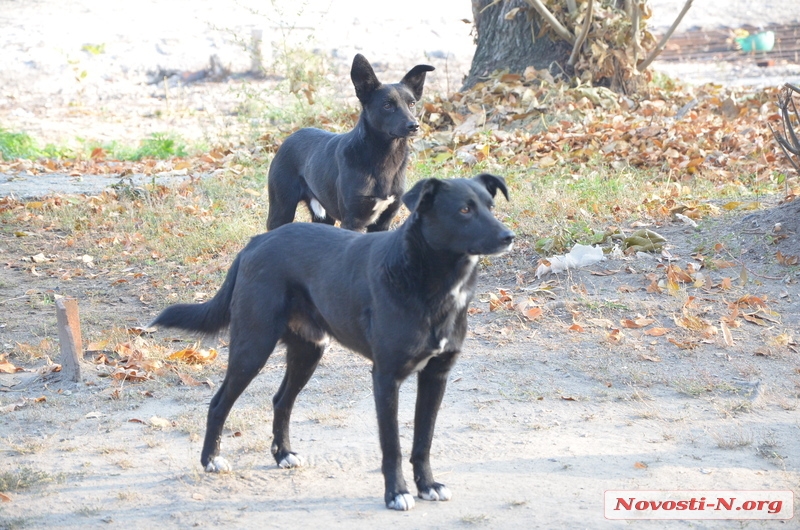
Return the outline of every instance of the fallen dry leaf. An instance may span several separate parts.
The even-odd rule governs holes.
[[[628,319],[624,319],[621,321],[621,325],[626,328],[632,329],[636,329],[640,328],[645,327],[655,322],[655,320],[650,318],[644,318],[640,317],[635,320]]]
[[[542,308],[538,307],[533,307],[526,310],[522,313],[527,319],[532,321],[542,316],[543,312]]]
[[[181,361],[190,364],[207,364],[213,362],[217,356],[217,351],[213,348],[208,350],[202,349],[198,349],[194,347],[190,347],[175,352],[166,359],[173,361]]]
[[[171,427],[175,424],[171,421],[157,416],[152,416],[148,421],[151,426],[163,429]]]
[[[11,362],[4,360],[0,360],[0,373],[4,373],[11,374],[19,372],[24,371],[24,369],[20,367],[14,366]]]
[[[618,343],[622,340],[624,336],[621,330],[615,328],[610,330],[607,334],[607,341],[614,343]]]
[[[654,327],[656,328],[651,328],[645,331],[644,332],[645,335],[652,336],[661,336],[665,334],[670,332],[670,329],[661,327]]]
[[[796,255],[784,255],[778,250],[776,254],[776,259],[779,264],[786,266],[792,266],[797,265],[800,258]]]
[[[695,341],[679,341],[670,337],[668,340],[679,348],[688,350],[693,349],[699,346],[699,343]]]
[[[720,328],[721,328],[725,345],[729,347],[734,344],[730,330],[724,319],[720,320]]]

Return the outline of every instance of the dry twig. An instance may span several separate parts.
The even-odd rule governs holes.
[[[527,0],[528,3],[537,10],[544,19],[554,30],[561,38],[571,43],[575,43],[575,36],[566,28],[562,25],[540,0]]]
[[[586,13],[581,32],[574,44],[572,52],[568,61],[568,65],[574,65],[577,59],[580,49],[585,41],[591,26],[593,15],[593,0],[588,0],[587,12]]]
[[[672,35],[693,3],[693,0],[688,0],[672,25],[652,52],[642,63],[637,66],[638,71],[642,72],[660,55],[669,39]]]
[[[778,106],[781,112],[783,129],[783,137],[768,123],[771,132],[789,161],[800,176],[800,141],[794,130],[789,109],[790,104],[797,121],[799,127],[800,125],[800,113],[794,101],[793,92],[800,95],[800,88],[786,82],[779,96]]]

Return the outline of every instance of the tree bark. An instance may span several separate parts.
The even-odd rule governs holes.
[[[463,90],[470,88],[496,70],[507,70],[512,73],[522,73],[529,65],[539,70],[549,70],[553,76],[570,75],[567,64],[572,48],[571,44],[553,35],[551,30],[546,36],[538,36],[543,24],[541,16],[524,0],[503,0],[493,4],[493,0],[471,0],[476,34],[476,49],[470,71],[464,82]],[[512,19],[506,20],[506,15],[515,8],[520,9]]]

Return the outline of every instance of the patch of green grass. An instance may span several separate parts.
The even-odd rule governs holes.
[[[724,449],[737,449],[749,446],[753,444],[753,434],[741,429],[735,431],[723,434],[714,432],[709,433],[715,440],[719,448]]]
[[[107,153],[109,158],[127,161],[136,161],[146,158],[166,159],[174,157],[184,157],[188,155],[188,147],[185,141],[178,135],[171,133],[153,133],[149,137],[142,140],[137,148],[132,147],[113,142],[107,145],[101,146]]]
[[[27,489],[35,485],[54,481],[53,478],[47,473],[27,467],[23,467],[13,471],[0,472],[0,492],[12,492]]]
[[[78,142],[84,146],[76,150],[65,145],[48,144],[42,149],[35,138],[24,132],[11,132],[0,128],[0,154],[5,160],[46,158],[59,159],[66,159],[78,156],[88,156],[95,148],[99,147],[106,151],[108,158],[126,161],[136,161],[146,158],[166,159],[174,157],[184,157],[188,156],[190,149],[185,140],[176,134],[168,132],[154,133],[144,139],[135,148],[115,141],[107,144],[99,144],[95,142],[87,142],[79,138]],[[191,150],[198,151],[204,149],[208,146],[196,146]]]
[[[16,133],[0,128],[0,154],[2,158],[8,160],[20,158],[34,158],[40,155],[41,152],[34,138],[23,132]]]
[[[705,379],[685,378],[673,382],[672,387],[678,392],[693,397],[697,397],[714,391],[714,384]]]

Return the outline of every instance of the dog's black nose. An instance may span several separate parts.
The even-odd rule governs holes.
[[[510,231],[506,231],[505,233],[501,234],[501,240],[504,244],[509,245],[513,242],[515,238],[515,234],[514,233]]]
[[[415,121],[411,122],[407,122],[407,128],[409,132],[414,133],[418,131],[419,129],[419,123]]]

